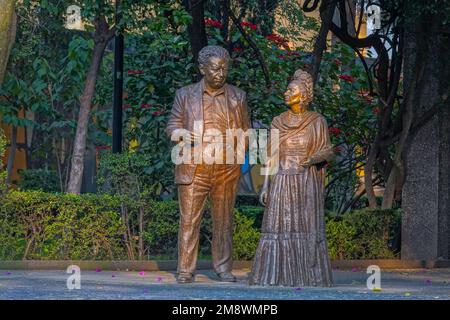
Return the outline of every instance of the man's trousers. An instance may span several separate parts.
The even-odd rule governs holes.
[[[192,184],[178,186],[178,191],[180,210],[180,225],[178,239],[178,273],[193,273],[196,267],[199,243],[199,235],[201,219],[206,199],[210,198],[213,230],[212,245],[212,257],[214,270],[218,273],[225,272],[231,272],[233,263],[232,254],[233,210],[235,202],[240,172],[240,165],[213,164],[209,165],[205,164],[201,164],[197,166]]]

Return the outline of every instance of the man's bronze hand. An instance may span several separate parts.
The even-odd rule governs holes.
[[[200,141],[201,137],[201,136],[202,135],[197,132],[190,132],[190,135],[188,135],[188,139],[187,139],[186,143],[191,143],[191,144],[196,141]]]

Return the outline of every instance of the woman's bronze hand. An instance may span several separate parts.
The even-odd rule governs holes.
[[[268,194],[268,189],[267,187],[263,187],[260,193],[260,195],[259,199],[260,203],[264,206],[266,206],[267,202]]]
[[[311,159],[311,158],[308,157],[308,158],[303,161],[302,161],[300,165],[304,167],[305,168],[307,168],[314,164]]]

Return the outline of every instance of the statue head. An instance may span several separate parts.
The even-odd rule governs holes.
[[[307,72],[299,69],[295,73],[292,80],[289,84],[287,89],[284,95],[285,97],[285,103],[292,108],[294,106],[299,106],[303,108],[307,107],[313,98],[313,81],[311,75]]]
[[[207,86],[213,89],[218,89],[222,87],[225,83],[228,72],[228,68],[230,57],[228,52],[225,48],[218,46],[211,45],[203,47],[199,53],[198,60],[200,71],[203,76]]]

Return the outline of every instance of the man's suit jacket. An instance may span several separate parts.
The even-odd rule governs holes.
[[[190,131],[194,131],[194,121],[203,121],[203,101],[204,79],[199,82],[176,90],[174,104],[165,131],[169,138],[174,130],[182,128]],[[245,131],[250,128],[250,121],[247,108],[246,96],[245,92],[238,88],[225,83],[224,88],[225,99],[227,107],[231,128],[241,129]],[[197,166],[197,164],[180,164],[175,166],[175,184],[191,184],[193,180]]]

